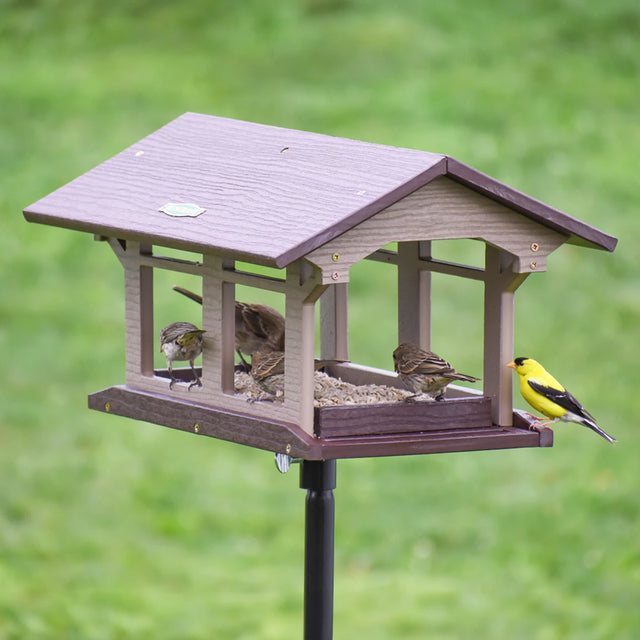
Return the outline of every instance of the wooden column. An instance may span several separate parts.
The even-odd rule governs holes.
[[[416,344],[425,349],[429,349],[431,340],[431,272],[424,269],[425,263],[421,260],[431,256],[431,242],[427,241],[398,242],[398,261],[397,266],[398,288],[398,343],[408,342]]]
[[[299,426],[307,433],[314,434],[314,372],[315,332],[315,302],[326,289],[326,285],[319,285],[320,277],[319,270],[313,268],[311,264],[305,261],[298,261],[287,267],[286,284],[285,323],[285,375],[284,406],[288,413],[292,412]]]
[[[484,395],[491,398],[493,423],[499,426],[512,426],[512,370],[505,365],[513,359],[514,339],[514,292],[526,278],[528,274],[514,273],[512,267],[516,257],[487,244],[485,256],[484,334],[484,371],[483,375]]]
[[[349,360],[348,337],[348,283],[329,285],[320,298],[320,325],[321,347],[320,357],[325,359]]]
[[[120,256],[125,272],[125,319],[126,341],[126,384],[133,384],[138,380],[141,374],[147,376],[153,375],[154,365],[153,286],[153,268],[146,266],[140,266],[143,254],[151,254],[151,246],[128,241],[126,250]]]
[[[203,285],[203,327],[206,331],[205,338],[205,347],[203,351],[203,387],[208,400],[212,401],[220,393],[233,394],[234,390],[235,307],[235,284],[225,281],[224,269],[233,267],[234,263],[226,261],[219,257],[205,254],[203,258],[204,262]]]

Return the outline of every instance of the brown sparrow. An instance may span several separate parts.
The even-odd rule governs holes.
[[[285,354],[283,351],[272,351],[258,350],[253,353],[252,360],[251,375],[259,387],[272,395],[272,399],[284,392]],[[317,371],[327,366],[343,362],[345,360],[329,359],[316,359],[314,362],[314,370]]]
[[[198,329],[195,325],[188,322],[174,322],[161,330],[160,335],[160,348],[167,360],[168,369],[171,377],[169,388],[172,389],[173,385],[178,379],[174,377],[172,369],[174,361],[189,361],[195,379],[189,384],[189,390],[194,386],[202,386],[201,382],[195,370],[194,363],[195,359],[202,353],[203,345],[203,335],[206,331]]]
[[[479,378],[459,373],[446,361],[432,352],[424,350],[413,344],[403,343],[397,347],[393,353],[394,367],[400,378],[407,388],[414,392],[414,396],[409,396],[406,400],[411,401],[423,393],[427,394],[436,400],[443,400],[445,392],[445,387],[454,380],[472,382],[478,382]]]
[[[249,367],[241,354],[253,356],[254,352],[261,350],[272,351],[284,351],[284,341],[285,319],[278,311],[267,305],[256,303],[247,303],[236,301],[235,306],[235,348],[248,371]],[[202,305],[202,296],[179,286],[173,286],[174,290],[197,302]]]

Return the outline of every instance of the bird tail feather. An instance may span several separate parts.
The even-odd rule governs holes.
[[[203,297],[196,293],[184,288],[174,284],[173,289],[174,290],[191,299],[201,305],[203,301]]]
[[[617,442],[617,439],[613,437],[607,433],[602,429],[594,422],[587,419],[583,419],[581,424],[583,424],[598,434],[606,440],[611,443]]]
[[[481,379],[476,377],[464,374],[456,373],[454,380],[463,381],[474,383],[480,381]]]

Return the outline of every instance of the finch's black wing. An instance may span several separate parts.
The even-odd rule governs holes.
[[[556,404],[570,412],[579,416],[583,416],[595,421],[593,417],[588,413],[580,403],[569,391],[556,389],[547,385],[542,384],[533,380],[529,379],[528,383],[532,389],[544,396]]]

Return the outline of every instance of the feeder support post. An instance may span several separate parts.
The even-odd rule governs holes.
[[[492,399],[492,419],[494,424],[501,426],[512,426],[512,371],[505,366],[513,358],[514,340],[514,317],[515,313],[514,296],[516,290],[526,278],[528,274],[514,272],[512,268],[514,256],[487,244],[485,264],[484,311],[484,395]]]
[[[331,640],[333,624],[334,544],[335,510],[333,490],[336,486],[336,460],[312,461],[302,460],[300,472],[300,487],[307,490],[305,521],[305,567],[304,590],[304,640]]]

